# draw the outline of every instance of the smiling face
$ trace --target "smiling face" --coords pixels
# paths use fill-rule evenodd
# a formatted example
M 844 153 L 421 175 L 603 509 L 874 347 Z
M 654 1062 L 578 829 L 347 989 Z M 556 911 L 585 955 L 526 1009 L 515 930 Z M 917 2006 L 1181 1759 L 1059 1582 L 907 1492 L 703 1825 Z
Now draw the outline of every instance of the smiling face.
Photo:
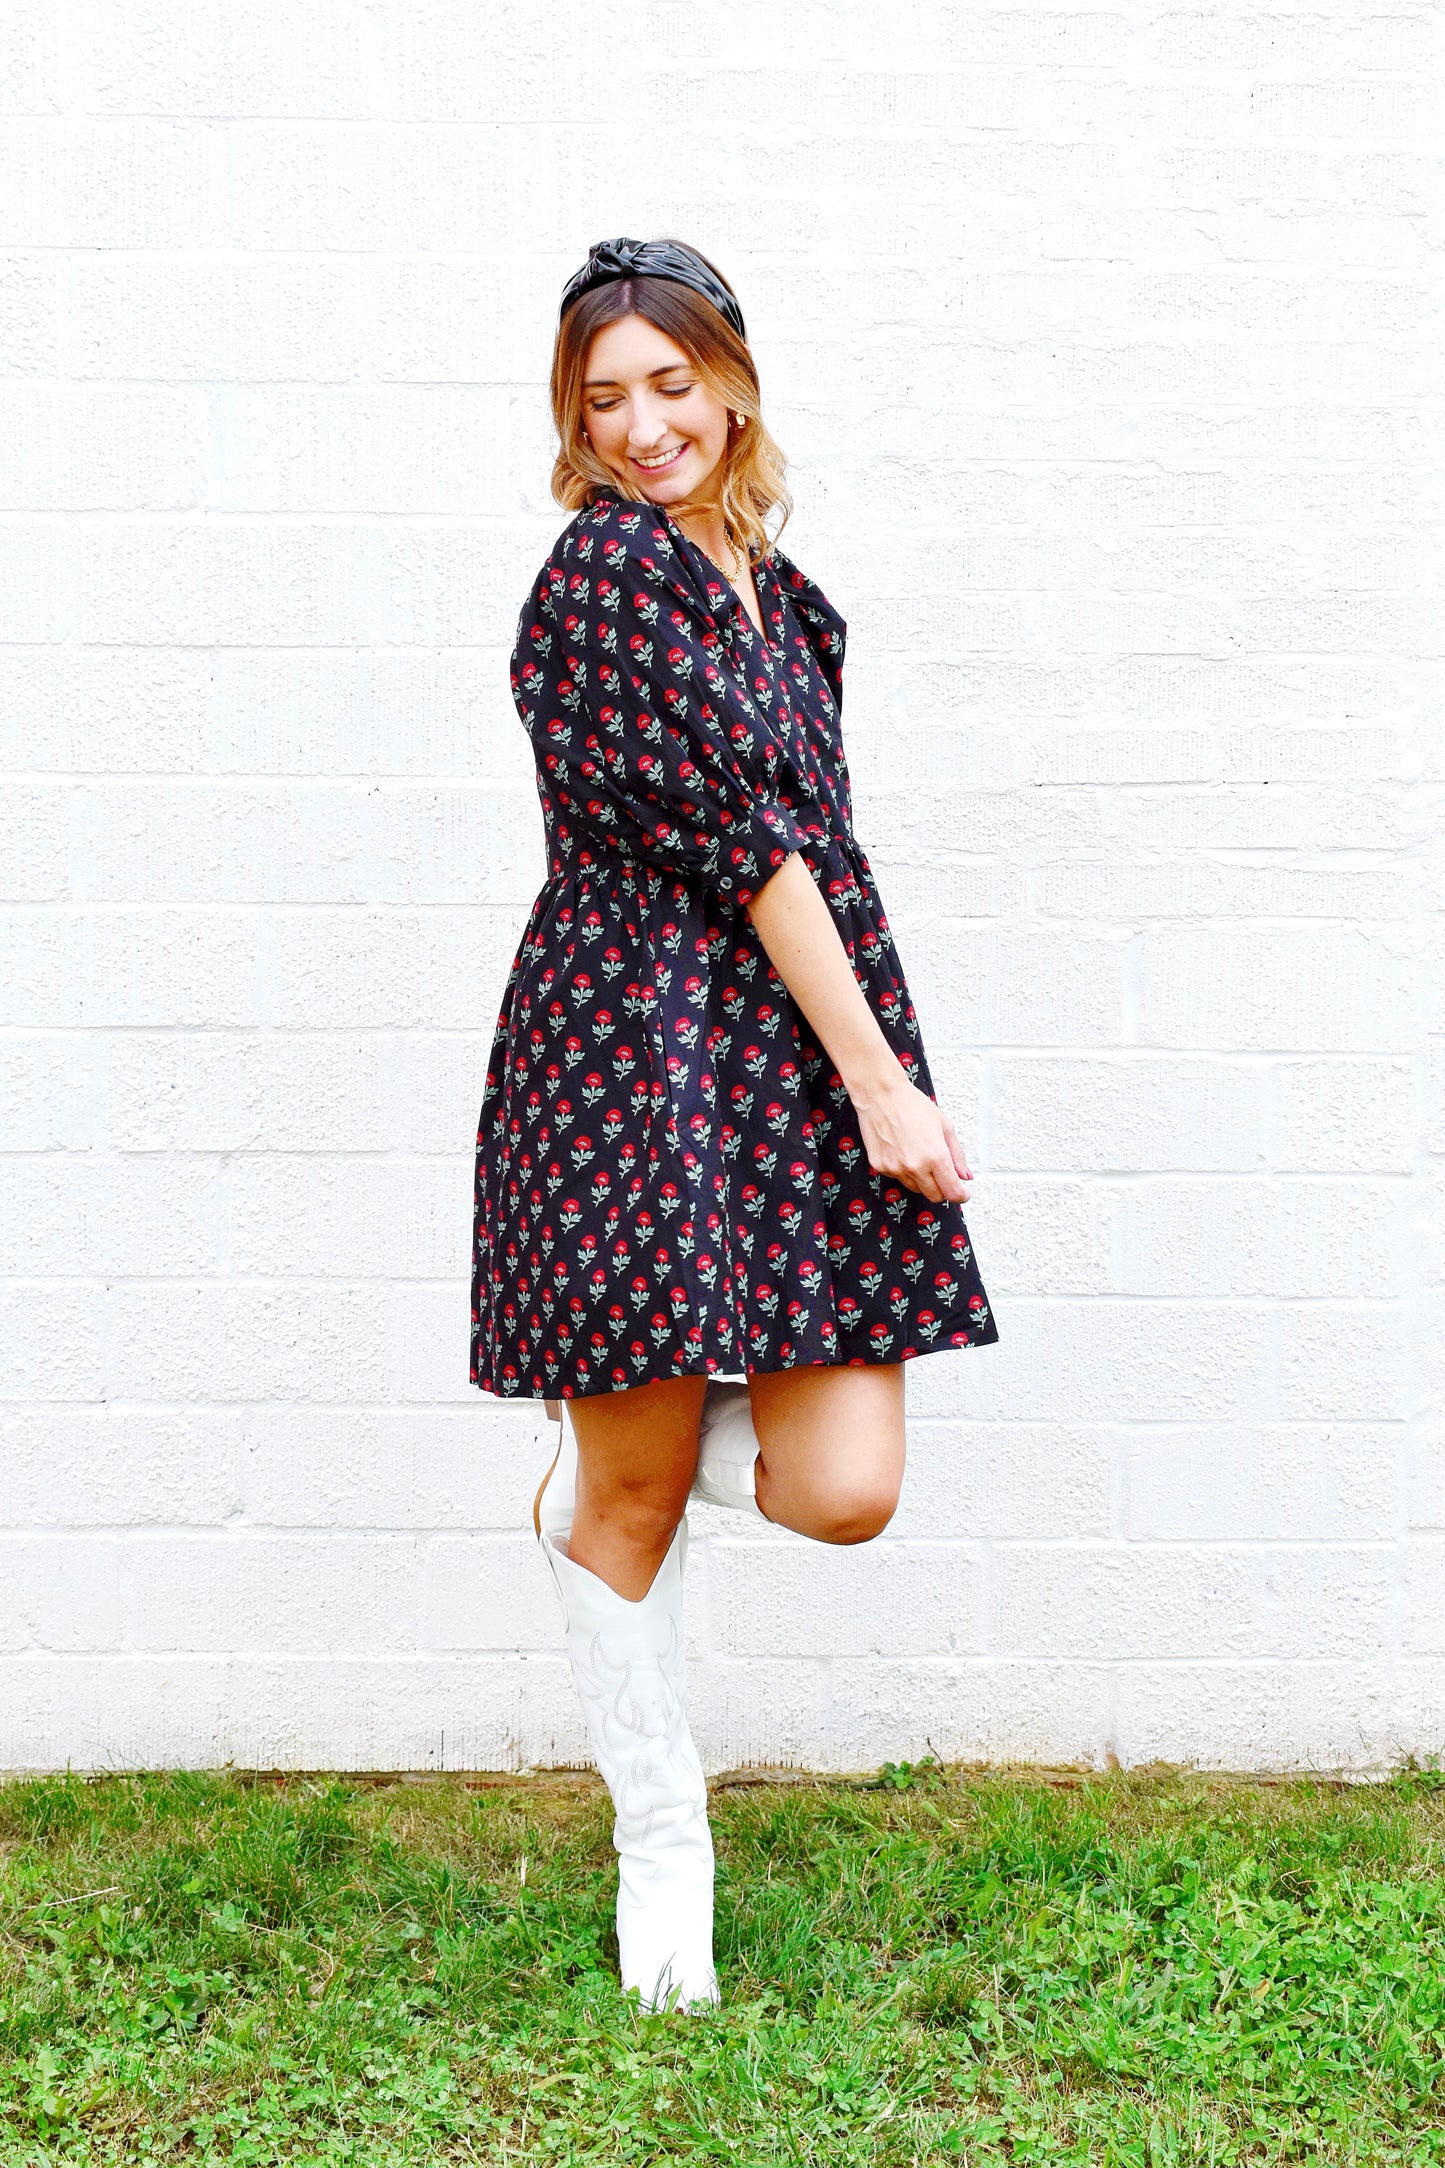
M 729 411 L 724 401 L 705 383 L 683 349 L 671 337 L 639 315 L 629 314 L 599 329 L 589 345 L 584 372 L 581 423 L 599 460 L 617 477 L 624 496 L 665 505 L 712 501 L 728 440 Z

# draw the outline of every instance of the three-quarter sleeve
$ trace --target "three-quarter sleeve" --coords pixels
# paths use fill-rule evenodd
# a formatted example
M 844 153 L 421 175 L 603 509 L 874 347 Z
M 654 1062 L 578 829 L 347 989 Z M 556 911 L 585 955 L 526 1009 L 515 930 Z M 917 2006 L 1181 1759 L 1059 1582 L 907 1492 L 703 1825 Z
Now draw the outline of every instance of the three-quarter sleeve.
M 738 906 L 744 906 L 806 839 L 796 820 L 767 788 L 768 727 L 733 656 L 733 627 L 720 624 L 666 533 L 636 508 L 614 503 L 578 520 L 539 602 L 530 642 L 525 616 L 518 643 L 517 700 L 554 802 L 592 841 L 605 841 L 621 854 L 667 874 L 695 877 Z

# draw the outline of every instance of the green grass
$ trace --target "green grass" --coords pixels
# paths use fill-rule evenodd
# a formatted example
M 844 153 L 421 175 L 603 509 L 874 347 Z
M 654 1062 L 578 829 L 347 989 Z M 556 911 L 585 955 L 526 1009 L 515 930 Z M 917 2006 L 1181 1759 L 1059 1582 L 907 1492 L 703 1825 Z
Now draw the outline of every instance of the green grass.
M 211 1775 L 45 1780 L 0 1786 L 0 2162 L 31 2163 L 729 2163 L 741 2168 L 904 2163 L 1445 2163 L 1445 1792 L 1421 1775 L 1376 1787 L 893 1768 L 871 1787 L 832 1781 L 719 1787 L 714 1797 L 724 2009 L 684 2020 L 641 2017 L 615 1986 L 609 1806 L 590 1778 L 410 1782 Z

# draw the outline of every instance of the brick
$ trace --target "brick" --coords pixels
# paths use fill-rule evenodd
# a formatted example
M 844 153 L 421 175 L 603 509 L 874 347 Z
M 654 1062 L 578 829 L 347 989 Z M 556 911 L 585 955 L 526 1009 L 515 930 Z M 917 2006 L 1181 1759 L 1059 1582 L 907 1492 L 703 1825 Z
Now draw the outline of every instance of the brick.
M 351 380 L 363 366 L 366 336 L 362 290 L 355 264 L 242 258 L 175 265 L 142 257 L 90 260 L 81 255 L 72 266 L 67 355 L 69 373 L 78 378 L 187 381 Z M 203 530 L 188 529 L 192 547 L 201 542 Z M 203 548 L 202 561 L 214 558 L 211 548 Z M 137 632 L 145 638 L 143 617 Z
M 1089 1659 L 1190 1659 L 1260 1656 L 1299 1658 L 1383 1656 L 1390 1617 L 1392 1566 L 1389 1547 L 1311 1545 L 1238 1548 L 1195 1544 L 1175 1546 L 1001 1546 L 994 1563 L 991 1649 L 1001 1654 Z
M 888 1528 L 891 1537 L 967 1540 L 1080 1539 L 1110 1534 L 1115 1471 L 1127 1433 L 1102 1425 L 934 1420 L 913 1420 L 909 1426 L 907 1468 L 899 1508 Z
M 1212 828 L 1228 829 L 1242 818 L 1279 821 L 1279 784 L 1314 784 L 1343 775 L 1371 780 L 1399 776 L 1408 758 L 1408 740 L 1400 733 L 1354 727 L 1327 730 L 1263 728 L 1229 730 L 1168 727 L 1121 729 L 1098 727 L 1039 733 L 1030 766 L 1036 780 L 1069 784 L 1097 781 L 1118 784 L 1231 784 L 1228 794 L 1179 791 L 1162 807 L 1156 794 L 1149 799 L 1120 792 L 1113 811 L 1117 832 L 1128 835 L 1147 827 L 1151 843 L 1161 840 L 1161 823 L 1167 823 L 1170 842 L 1209 840 Z M 1320 807 L 1312 792 L 1285 792 L 1285 819 L 1302 823 Z M 1375 821 L 1387 822 L 1396 804 L 1384 794 L 1367 809 Z M 1171 680 L 1175 707 L 1190 681 L 1178 671 Z M 1242 784 L 1270 785 L 1270 795 L 1240 790 Z
M 1266 1388 L 1271 1347 L 1270 1319 L 1258 1308 L 1234 1303 L 1078 1299 L 1029 1300 L 1014 1295 L 1000 1314 L 1000 1341 L 987 1354 L 990 1413 L 1006 1420 L 1073 1420 L 1105 1410 L 1116 1421 L 1181 1421 L 1243 1418 Z M 984 1352 L 975 1349 L 961 1359 L 979 1362 Z
M 1429 810 L 1411 794 L 1382 786 L 1339 788 L 1273 783 L 1266 779 L 1255 785 L 1228 786 L 1205 792 L 1177 790 L 1162 807 L 1156 791 L 1115 793 L 1113 808 L 1114 848 L 1132 856 L 1145 850 L 1403 850 L 1419 844 L 1428 832 Z
M 915 928 L 925 932 L 942 920 L 994 919 L 1020 907 L 1025 896 L 1022 870 L 1003 866 L 998 861 L 956 862 L 947 866 L 887 863 L 870 853 L 870 861 L 904 960 L 913 949 Z M 866 801 L 859 804 L 859 833 L 885 833 L 888 814 L 871 821 Z M 972 932 L 959 931 L 960 944 L 973 938 Z
M 1410 1756 L 1430 1770 L 1440 1767 L 1441 1741 L 1445 1736 L 1445 1661 L 1431 1657 L 1404 1658 L 1395 1672 L 1392 1733 L 1386 1766 L 1397 1766 L 1401 1760 Z
M 462 1403 L 474 1409 L 478 1404 L 476 1390 L 468 1382 L 470 1313 L 468 1281 L 464 1276 L 452 1275 L 445 1284 L 403 1283 L 382 1287 L 387 1396 L 399 1403 L 432 1406 Z
M 283 1027 L 348 1031 L 382 1027 L 430 1030 L 471 1030 L 493 1024 L 525 919 L 524 911 L 359 910 L 277 914 L 268 928 L 268 972 L 264 998 L 251 1005 L 250 1018 Z
M 49 110 L 57 101 L 58 77 L 58 52 L 53 17 L 35 0 L 25 0 L 9 9 L 0 41 L 0 110 L 11 115 Z
M 461 1148 L 474 1149 L 482 1093 L 492 1045 L 493 1019 L 482 1011 L 476 1020 L 486 1028 L 470 1032 L 433 1033 L 416 1029 L 393 1043 L 388 1065 L 392 1081 L 391 1132 L 399 1148 L 417 1152 L 451 1152 Z
M 531 751 L 507 692 L 505 651 L 418 654 L 410 650 L 344 654 L 326 648 L 230 649 L 222 652 L 156 648 L 120 650 L 15 650 L 0 657 L 0 725 L 23 745 L 33 770 L 193 775 L 197 737 L 205 740 L 209 777 L 431 775 L 452 782 L 469 775 L 509 784 L 523 794 L 534 791 Z M 551 538 L 551 520 L 536 555 Z
M 359 788 L 320 786 L 304 791 L 236 783 L 195 787 L 134 782 L 82 791 L 76 808 L 79 872 L 75 891 L 87 901 L 168 904 L 368 902 L 374 886 L 371 864 L 373 800 Z
M 1225 1541 L 1390 1541 L 1394 1537 L 1403 1442 L 1403 1426 L 1377 1422 L 1299 1423 L 1141 1429 L 1127 1446 L 1127 1532 L 1132 1540 L 1191 1544 Z
M 1412 1029 L 1410 965 L 1395 944 L 1355 931 L 1272 931 L 1226 927 L 1210 931 L 1152 930 L 1142 935 L 1142 1030 L 1145 1042 L 1165 1047 L 1276 1050 L 1397 1051 L 1408 1043 Z
M 1004 1052 L 993 1059 L 994 1159 L 1000 1169 L 1060 1168 L 1070 1170 L 1244 1170 L 1266 1164 L 1274 1098 L 1272 1074 L 1260 1064 L 1214 1057 L 1195 1059 L 1154 1055 L 1092 1055 L 1062 1052 L 1045 1057 Z
M 843 1769 L 876 1768 L 886 1760 L 920 1760 L 928 1753 L 946 1761 L 1104 1766 L 1114 1734 L 1115 1675 L 1110 1666 L 1057 1661 L 1039 1662 L 976 1657 L 922 1662 L 839 1662 L 829 1670 L 830 1702 L 839 1724 L 829 1763 Z
M 1122 1293 L 1163 1295 L 1325 1297 L 1356 1289 L 1378 1297 L 1404 1293 L 1395 1259 L 1402 1255 L 1411 1200 L 1406 1184 L 1307 1178 L 1270 1181 L 1256 1177 L 1161 1177 L 1119 1185 L 1110 1199 L 1120 1262 L 1106 1283 Z M 1100 1201 L 1094 1208 L 1102 1219 L 1108 1208 Z
M 227 391 L 212 408 L 214 489 L 219 506 L 251 512 L 470 513 L 495 477 L 504 454 L 506 394 L 436 386 L 391 385 L 379 390 L 335 387 Z
M 1120 1029 L 1122 952 L 1117 942 L 1041 929 L 1028 932 L 972 927 L 963 939 L 953 930 L 914 935 L 909 968 L 926 992 L 918 1001 L 928 1043 L 1096 1045 L 1114 1042 Z
M 474 1395 L 474 1404 L 451 1409 L 256 1408 L 227 1415 L 235 1434 L 237 1511 L 257 1527 L 441 1531 L 530 1530 L 533 1496 L 555 1449 L 555 1434 L 539 1403 L 501 1403 Z
M 0 371 L 7 376 L 20 376 L 54 370 L 58 351 L 59 263 L 22 254 L 0 255 Z
M 1405 1060 L 1287 1060 L 1276 1069 L 1280 1099 L 1279 1128 L 1281 1168 L 1301 1172 L 1340 1169 L 1405 1172 L 1414 1166 L 1416 1116 L 1414 1067 Z
M 254 1023 L 259 1005 L 257 976 L 259 923 L 243 916 L 212 911 L 66 910 L 16 913 L 5 927 L 12 967 L 0 994 L 6 1021 L 57 1029 Z
M 707 1645 L 720 1655 L 769 1655 L 782 1649 L 802 1655 L 907 1655 L 929 1651 L 947 1655 L 965 1654 L 979 1647 L 980 1560 L 977 1553 L 958 1543 L 903 1544 L 884 1540 L 856 1547 L 773 1543 L 758 1546 L 724 1541 L 712 1545 L 707 1560 Z
M 75 1535 L 19 1535 L 6 1532 L 0 1546 L 0 1653 L 31 1649 L 58 1652 L 105 1650 L 120 1646 L 122 1627 L 121 1546 L 112 1539 Z
M 464 789 L 389 786 L 377 803 L 374 825 L 377 894 L 388 902 L 411 904 L 466 904 L 510 907 L 516 919 L 523 920 L 545 873 L 540 863 L 541 828 L 533 789 L 503 792 L 493 782 Z
M 84 1153 L 49 1153 L 0 1158 L 0 1271 L 21 1276 L 116 1275 L 167 1275 L 190 1272 L 213 1273 L 219 1268 L 220 1171 L 214 1163 L 136 1160 Z
M 472 1155 L 454 1154 L 450 1159 L 369 1159 L 359 1156 L 288 1155 L 251 1154 L 232 1169 L 229 1214 L 233 1268 L 241 1273 L 261 1277 L 367 1278 L 385 1280 L 466 1278 L 470 1273 L 473 1176 Z
M 990 1180 L 979 1193 L 979 1206 L 969 1205 L 969 1223 L 979 1257 L 989 1256 L 988 1288 L 995 1297 L 1017 1290 L 1032 1294 L 1087 1294 L 1110 1283 L 1110 1201 L 1092 1184 L 1001 1175 Z
M 72 1034 L 15 1031 L 0 1037 L 0 1133 L 10 1150 L 44 1152 L 85 1147 L 93 1136 L 92 1085 L 95 1049 L 89 1041 Z
M 137 1410 L 90 1404 L 86 1406 L 12 1409 L 0 1417 L 0 1453 L 3 1457 L 3 1517 L 7 1528 L 127 1528 L 154 1524 L 215 1526 L 230 1520 L 242 1509 L 242 1416 L 235 1410 Z
M 1225 17 L 1181 10 L 1158 15 L 1143 33 L 1142 44 L 1151 61 L 1162 67 L 1215 66 L 1345 72 L 1354 67 L 1406 69 L 1426 62 L 1430 54 L 1429 25 L 1424 19 L 1401 16 L 1343 14 L 1332 18 L 1305 11 L 1256 17 L 1237 12 Z
M 1360 1285 L 1353 1300 L 1278 1305 L 1275 1318 L 1279 1352 L 1279 1382 L 1275 1414 L 1287 1420 L 1348 1419 L 1371 1421 L 1400 1420 L 1409 1410 L 1410 1396 L 1405 1320 L 1398 1305 L 1374 1299 L 1374 1289 Z
M 106 1373 L 111 1391 L 125 1399 L 228 1402 L 281 1399 L 351 1402 L 374 1400 L 386 1392 L 387 1354 L 383 1341 L 386 1305 L 383 1293 L 372 1286 L 271 1282 L 193 1283 L 178 1280 L 121 1283 L 109 1304 L 110 1345 Z
M 1417 1425 L 1406 1460 L 1406 1491 L 1408 1524 L 1413 1530 L 1445 1532 L 1445 1428 L 1437 1415 Z
M 1445 1541 L 1425 1535 L 1407 1545 L 1405 1560 L 1403 1646 L 1410 1656 L 1445 1656 Z
M 69 115 L 35 120 L 9 129 L 0 150 L 12 231 L 50 249 L 142 249 L 205 250 L 213 246 L 227 219 L 222 144 L 216 131 L 196 122 L 117 118 L 104 123 Z
M 1260 85 L 1253 105 L 1261 133 L 1321 139 L 1387 136 L 1396 141 L 1425 140 L 1429 133 L 1429 88 L 1426 81 L 1387 81 L 1272 83 Z
M 565 1622 L 548 1569 L 529 1527 L 525 1534 L 508 1537 L 438 1537 L 427 1544 L 423 1553 L 421 1589 L 421 1645 L 432 1651 L 483 1649 L 548 1651 L 564 1648 Z
M 367 106 L 371 76 L 360 28 L 347 17 L 326 14 L 297 23 L 273 0 L 252 0 L 199 35 L 194 19 L 177 0 L 149 0 L 134 9 L 100 12 L 77 59 L 77 87 L 89 112 L 203 114 L 224 120 L 275 119 L 291 112 L 315 118 L 350 119 Z
M 588 1760 L 585 1733 L 563 1694 L 575 1701 L 564 1658 L 436 1658 L 329 1655 L 268 1660 L 256 1656 L 232 1665 L 225 1717 L 226 1758 L 243 1767 L 366 1769 L 519 1769 L 528 1758 L 547 1765 Z
M 105 1382 L 106 1298 L 96 1286 L 70 1280 L 58 1282 L 12 1282 L 0 1287 L 0 1399 L 8 1401 L 90 1401 L 100 1398 Z
M 396 1128 L 405 1110 L 393 1111 L 391 1072 L 408 1048 L 379 1033 L 185 1031 L 174 1029 L 117 1033 L 100 1040 L 96 1059 L 106 1132 L 118 1148 L 131 1152 L 379 1152 L 406 1140 Z M 453 1148 L 465 1131 L 457 1127 L 446 1140 Z
M 14 517 L 0 520 L 0 641 L 8 643 L 47 642 L 69 637 L 75 620 L 77 576 L 73 538 L 60 524 Z
M 834 1667 L 828 1660 L 770 1654 L 764 1657 L 730 1658 L 705 1653 L 688 1663 L 688 1718 L 705 1772 L 711 1775 L 751 1765 L 813 1767 L 821 1751 L 837 1768 L 839 1755 L 849 1754 L 849 1742 L 832 1725 Z M 574 1751 L 577 1759 L 590 1760 L 590 1749 L 583 1741 Z M 859 1767 L 862 1756 L 847 1761 L 846 1767 Z
M 60 390 L 47 386 L 15 385 L 0 395 L 0 504 L 10 509 L 77 512 L 146 510 L 165 511 L 196 505 L 205 486 L 200 409 L 194 395 L 160 387 L 78 385 Z
M 1208 1768 L 1298 1771 L 1308 1776 L 1337 1769 L 1359 1773 L 1382 1772 L 1398 1761 L 1399 1747 L 1389 1692 L 1378 1663 L 1328 1661 L 1284 1665 L 1272 1660 L 1250 1663 L 1136 1664 L 1121 1668 L 1117 1681 L 1116 1754 L 1125 1767 L 1164 1762 Z
M 993 1356 L 986 1348 L 958 1351 L 940 1350 L 910 1361 L 905 1368 L 909 1418 L 981 1418 L 992 1412 L 991 1370 Z
M 1425 1040 L 1421 1055 L 1420 1085 L 1422 1105 L 1423 1139 L 1426 1149 L 1435 1154 L 1445 1149 L 1445 1036 L 1432 1035 Z
M 125 1547 L 127 1640 L 132 1649 L 219 1654 L 239 1651 L 334 1655 L 407 1652 L 416 1649 L 416 1547 L 409 1537 L 376 1537 L 341 1542 L 329 1534 L 259 1535 L 237 1531 L 221 1534 L 147 1534 L 134 1537 Z
M 521 262 L 509 253 L 505 258 L 469 256 L 434 262 L 415 257 L 373 260 L 368 292 L 376 339 L 375 374 L 388 381 L 424 380 L 428 383 L 512 384 L 534 369 L 549 340 L 556 303 L 555 282 L 539 262 Z M 538 560 L 559 524 L 544 482 L 551 455 L 545 425 L 536 409 L 513 410 L 508 417 L 509 478 L 525 499 L 527 511 L 546 515 L 536 539 Z M 510 302 L 505 314 L 496 308 L 497 289 L 504 280 Z
M 163 1765 L 213 1768 L 229 1759 L 227 1710 L 232 1668 L 230 1659 L 147 1659 L 121 1655 L 77 1656 L 34 1653 L 0 1664 L 0 1740 L 6 1765 L 14 1771 L 152 1769 Z
M 16 786 L 7 791 L 7 830 L 0 842 L 0 890 L 5 901 L 54 902 L 63 900 L 69 895 L 71 878 L 70 817 L 72 793 L 67 787 Z

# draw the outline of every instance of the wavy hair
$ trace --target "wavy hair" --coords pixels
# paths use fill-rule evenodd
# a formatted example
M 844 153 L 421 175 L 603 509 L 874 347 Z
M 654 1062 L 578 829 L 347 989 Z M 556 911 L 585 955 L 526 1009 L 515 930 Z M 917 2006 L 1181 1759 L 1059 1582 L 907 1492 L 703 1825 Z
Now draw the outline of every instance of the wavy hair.
M 759 377 L 749 348 L 709 300 L 675 281 L 636 275 L 604 284 L 582 295 L 563 315 L 554 344 L 550 387 L 552 414 L 559 441 L 552 477 L 552 492 L 559 505 L 577 511 L 604 492 L 619 495 L 619 482 L 583 437 L 583 382 L 587 353 L 595 333 L 631 313 L 640 316 L 679 345 L 700 377 L 744 422 L 730 429 L 721 467 L 718 503 L 730 543 L 755 564 L 765 557 L 793 508 L 784 479 L 785 457 L 762 421 Z M 767 521 L 779 509 L 782 515 L 770 536 Z M 672 513 L 702 508 L 685 505 L 666 507 Z

